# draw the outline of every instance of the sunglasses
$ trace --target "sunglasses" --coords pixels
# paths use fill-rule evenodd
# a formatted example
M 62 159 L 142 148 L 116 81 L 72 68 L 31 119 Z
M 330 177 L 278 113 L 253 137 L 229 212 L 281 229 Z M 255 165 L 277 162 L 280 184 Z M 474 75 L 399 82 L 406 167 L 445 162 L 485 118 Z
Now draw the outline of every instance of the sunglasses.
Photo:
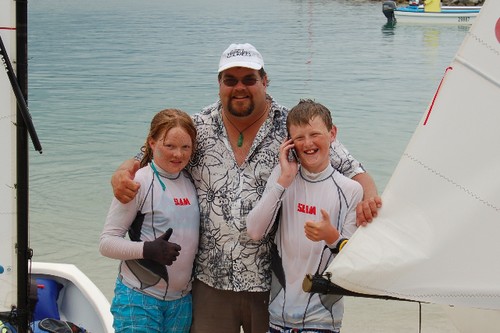
M 234 78 L 230 77 L 228 78 L 224 78 L 222 81 L 224 84 L 225 85 L 229 87 L 233 87 L 235 86 L 241 81 L 242 84 L 246 86 L 252 86 L 256 84 L 258 80 L 257 78 L 253 77 L 245 77 L 241 79 L 241 80 Z

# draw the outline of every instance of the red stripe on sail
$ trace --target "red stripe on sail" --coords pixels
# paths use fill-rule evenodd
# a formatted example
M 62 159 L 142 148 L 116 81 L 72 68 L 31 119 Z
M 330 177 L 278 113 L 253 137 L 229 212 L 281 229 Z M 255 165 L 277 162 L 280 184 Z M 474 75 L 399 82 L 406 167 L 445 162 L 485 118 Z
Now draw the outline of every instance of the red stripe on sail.
M 499 43 L 500 43 L 500 18 L 499 18 L 496 23 L 495 30 L 496 37 Z
M 444 74 L 433 98 L 426 117 L 423 125 L 425 126 L 426 125 L 429 118 L 434 105 L 436 99 L 442 84 L 445 76 L 448 71 L 453 69 L 451 66 L 447 68 L 446 69 Z

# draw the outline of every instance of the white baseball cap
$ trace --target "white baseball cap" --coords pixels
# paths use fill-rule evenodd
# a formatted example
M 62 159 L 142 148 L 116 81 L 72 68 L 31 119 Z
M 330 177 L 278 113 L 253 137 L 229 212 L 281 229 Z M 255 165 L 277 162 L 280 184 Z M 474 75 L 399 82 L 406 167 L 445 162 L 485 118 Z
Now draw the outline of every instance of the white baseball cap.
M 221 72 L 227 69 L 235 67 L 242 67 L 254 69 L 259 71 L 264 65 L 264 61 L 262 56 L 252 44 L 246 43 L 244 44 L 231 44 L 222 54 L 220 59 L 218 72 Z

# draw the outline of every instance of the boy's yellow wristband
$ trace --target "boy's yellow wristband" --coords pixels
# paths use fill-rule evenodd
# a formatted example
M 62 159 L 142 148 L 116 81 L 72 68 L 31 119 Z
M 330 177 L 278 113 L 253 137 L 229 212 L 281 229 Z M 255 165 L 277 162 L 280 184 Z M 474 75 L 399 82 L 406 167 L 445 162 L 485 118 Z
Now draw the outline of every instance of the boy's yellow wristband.
M 337 243 L 336 247 L 334 248 L 330 248 L 331 250 L 334 254 L 338 254 L 342 249 L 348 241 L 349 240 L 345 238 L 341 238 Z
M 347 245 L 348 239 L 344 239 L 346 238 L 342 239 L 338 242 L 337 247 L 339 253 L 345 245 L 346 243 Z

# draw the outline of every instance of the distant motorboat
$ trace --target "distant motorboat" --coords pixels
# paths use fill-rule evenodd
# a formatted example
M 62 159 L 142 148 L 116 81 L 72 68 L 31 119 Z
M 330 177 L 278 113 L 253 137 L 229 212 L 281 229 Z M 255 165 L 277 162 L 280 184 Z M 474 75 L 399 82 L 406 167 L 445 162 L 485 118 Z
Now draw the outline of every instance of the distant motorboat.
M 398 7 L 394 1 L 385 1 L 382 6 L 382 10 L 388 21 L 388 22 L 434 24 L 446 24 L 467 25 L 471 25 L 474 20 L 479 13 L 482 7 L 480 6 L 438 6 L 436 11 L 426 11 L 423 5 L 410 5 L 402 7 Z

